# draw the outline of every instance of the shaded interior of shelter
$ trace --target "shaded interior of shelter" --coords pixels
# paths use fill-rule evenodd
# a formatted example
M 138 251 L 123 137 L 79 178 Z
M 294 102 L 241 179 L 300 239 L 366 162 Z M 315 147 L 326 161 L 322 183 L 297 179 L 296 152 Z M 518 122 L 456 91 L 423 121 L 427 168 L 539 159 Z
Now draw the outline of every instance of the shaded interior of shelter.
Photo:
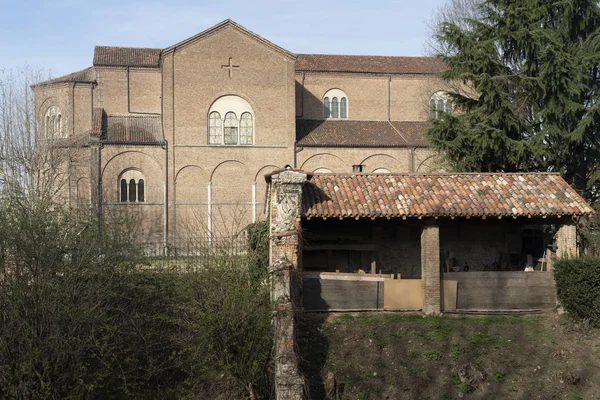
M 547 261 L 555 249 L 555 224 L 560 223 L 559 219 L 504 218 L 440 219 L 435 222 L 439 227 L 440 272 L 443 286 L 455 281 L 456 293 L 456 304 L 446 304 L 444 309 L 483 309 L 487 310 L 510 309 L 550 309 L 556 306 L 554 282 Z M 424 220 L 395 218 L 359 219 L 314 218 L 303 220 L 304 247 L 303 252 L 303 268 L 305 274 L 324 273 L 356 274 L 363 277 L 378 276 L 386 279 L 421 280 L 421 236 Z M 305 282 L 305 306 L 309 309 L 377 309 L 386 308 L 383 302 L 385 295 L 383 282 L 314 279 L 314 274 Z M 420 283 L 403 289 L 405 296 L 421 296 L 420 292 L 410 293 L 412 287 L 419 291 Z M 524 271 L 530 265 L 534 271 Z

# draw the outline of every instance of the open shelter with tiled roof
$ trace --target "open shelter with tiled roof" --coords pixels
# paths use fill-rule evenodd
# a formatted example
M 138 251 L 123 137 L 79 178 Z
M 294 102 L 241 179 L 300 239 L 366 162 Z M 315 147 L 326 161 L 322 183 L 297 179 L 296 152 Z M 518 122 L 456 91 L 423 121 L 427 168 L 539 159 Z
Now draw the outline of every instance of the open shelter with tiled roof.
M 318 310 L 385 309 L 403 308 L 421 309 L 426 313 L 438 313 L 444 310 L 538 310 L 555 308 L 556 294 L 552 274 L 553 260 L 557 257 L 577 254 L 577 219 L 593 214 L 595 210 L 557 173 L 457 173 L 435 174 L 314 174 L 290 169 L 276 171 L 266 178 L 271 184 L 271 200 L 278 212 L 289 212 L 281 205 L 293 181 L 302 189 L 298 209 L 304 282 L 305 308 Z M 278 177 L 287 174 L 305 178 L 287 181 L 281 190 L 277 185 Z M 385 281 L 383 285 L 370 283 L 373 279 Z M 271 218 L 279 218 L 276 212 Z

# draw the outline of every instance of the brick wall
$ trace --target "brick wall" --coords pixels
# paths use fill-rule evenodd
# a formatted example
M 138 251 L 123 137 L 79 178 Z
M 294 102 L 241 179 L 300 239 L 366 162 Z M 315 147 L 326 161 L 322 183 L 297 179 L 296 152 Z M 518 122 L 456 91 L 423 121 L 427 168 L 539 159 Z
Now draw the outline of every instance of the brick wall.
M 423 312 L 426 314 L 439 314 L 441 310 L 441 277 L 440 268 L 439 245 L 439 226 L 432 223 L 434 222 L 428 222 L 423 228 L 421 236 L 421 251 L 422 273 L 423 295 Z
M 577 247 L 577 227 L 573 221 L 568 221 L 563 224 L 559 225 L 558 228 L 556 237 L 557 245 L 557 250 L 556 254 L 559 257 L 577 256 L 578 252 Z

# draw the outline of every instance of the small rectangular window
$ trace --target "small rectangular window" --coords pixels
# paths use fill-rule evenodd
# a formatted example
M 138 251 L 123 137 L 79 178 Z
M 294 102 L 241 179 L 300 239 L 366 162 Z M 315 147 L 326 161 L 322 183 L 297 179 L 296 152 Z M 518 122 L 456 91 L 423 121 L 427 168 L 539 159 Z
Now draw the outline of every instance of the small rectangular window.
M 361 165 L 353 165 L 353 172 L 356 173 L 363 173 L 365 168 L 365 165 L 359 164 Z

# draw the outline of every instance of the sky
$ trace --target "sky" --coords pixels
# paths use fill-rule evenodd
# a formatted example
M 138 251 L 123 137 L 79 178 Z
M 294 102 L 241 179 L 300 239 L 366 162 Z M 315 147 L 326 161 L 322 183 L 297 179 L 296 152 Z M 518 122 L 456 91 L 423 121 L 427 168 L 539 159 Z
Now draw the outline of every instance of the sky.
M 94 45 L 166 48 L 229 18 L 284 48 L 295 53 L 356 54 L 412 56 L 427 54 L 426 41 L 428 37 L 427 23 L 446 0 L 343 0 L 330 1 L 324 0 L 199 0 L 193 1 L 175 0 L 167 1 L 145 0 L 0 0 L 0 69 L 15 69 L 26 65 L 42 69 L 54 77 L 91 67 Z

